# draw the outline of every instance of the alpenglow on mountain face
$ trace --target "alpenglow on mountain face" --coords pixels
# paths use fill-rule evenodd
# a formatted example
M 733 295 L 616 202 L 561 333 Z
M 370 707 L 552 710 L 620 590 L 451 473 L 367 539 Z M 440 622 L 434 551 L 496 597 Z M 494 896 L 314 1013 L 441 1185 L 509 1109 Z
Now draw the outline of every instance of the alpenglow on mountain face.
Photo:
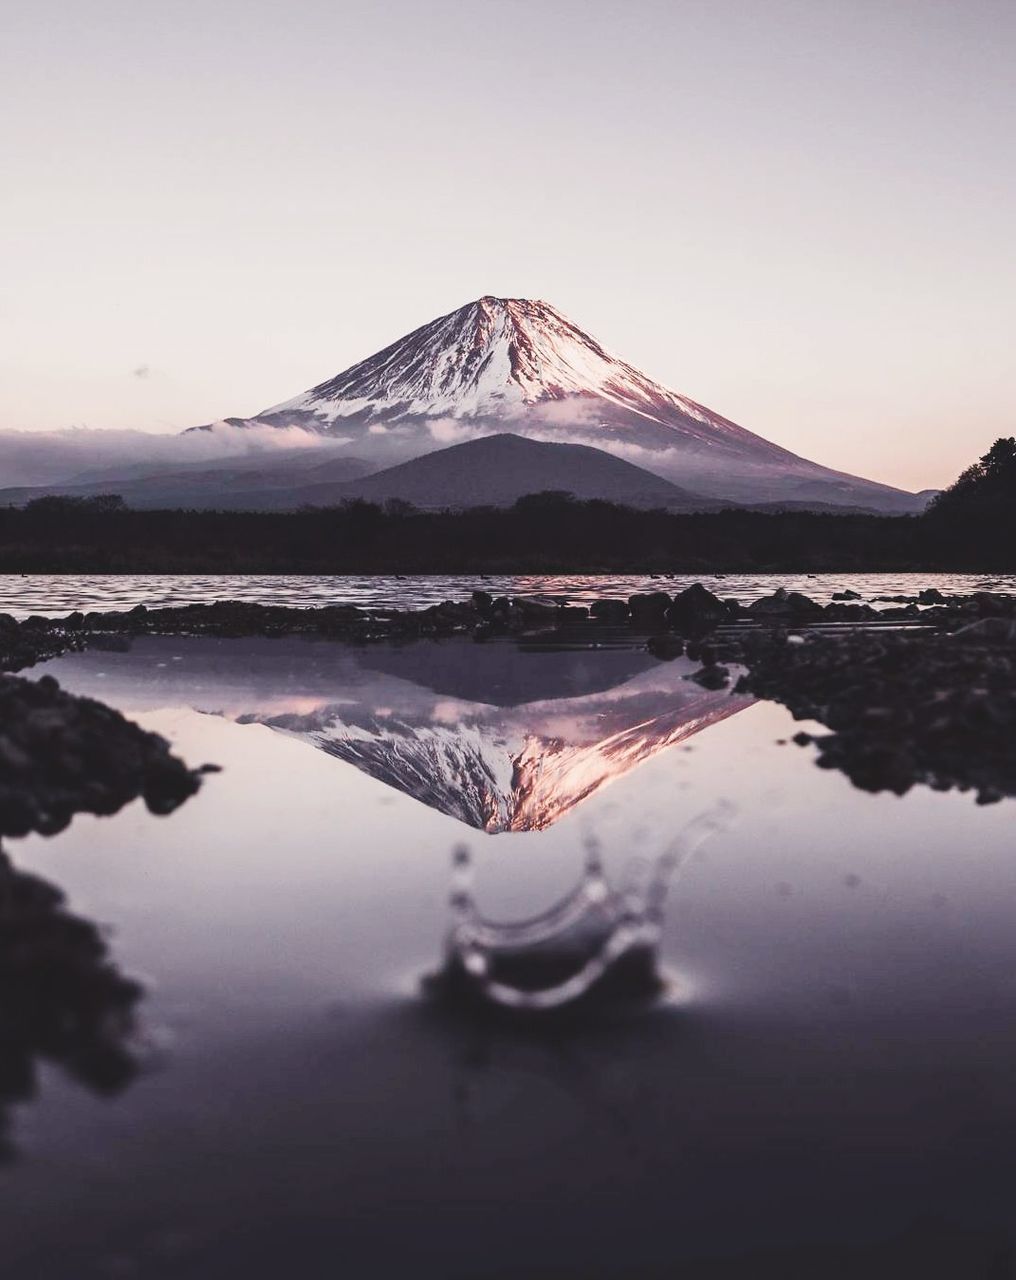
M 485 296 L 417 329 L 385 349 L 293 399 L 267 409 L 249 421 L 302 428 L 349 440 L 350 453 L 383 467 L 473 437 L 508 432 L 552 441 L 582 443 L 609 451 L 702 495 L 745 502 L 827 503 L 893 510 L 914 509 L 922 504 L 911 494 L 829 469 L 795 455 L 656 382 L 612 354 L 547 302 Z

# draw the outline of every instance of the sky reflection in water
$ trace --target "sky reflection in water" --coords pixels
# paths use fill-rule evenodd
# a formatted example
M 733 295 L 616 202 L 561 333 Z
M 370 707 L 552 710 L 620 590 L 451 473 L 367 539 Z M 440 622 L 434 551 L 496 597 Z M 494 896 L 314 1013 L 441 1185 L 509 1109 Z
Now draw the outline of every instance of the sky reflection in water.
M 667 1274 L 675 1259 L 746 1254 L 796 1260 L 804 1248 L 970 1267 L 1004 1245 L 1012 1187 L 1016 864 L 1010 802 L 978 810 L 969 797 L 916 791 L 905 799 L 861 794 L 785 740 L 795 727 L 779 707 L 739 704 L 684 681 L 682 668 L 633 653 L 514 655 L 495 684 L 471 643 L 357 651 L 313 641 L 194 641 L 147 638 L 126 654 L 73 654 L 47 667 L 71 690 L 96 694 L 170 737 L 186 758 L 226 767 L 168 821 L 133 806 L 111 822 L 80 817 L 60 839 L 13 845 L 14 861 L 61 885 L 77 913 L 113 925 L 115 962 L 149 988 L 139 1015 L 166 1058 L 112 1105 L 47 1074 L 40 1105 L 16 1112 L 14 1133 L 26 1157 L 5 1175 L 2 1224 L 13 1276 L 108 1275 L 126 1260 L 141 1275 L 268 1275 L 298 1258 L 305 1274 L 391 1275 L 412 1262 L 416 1275 Z M 634 854 L 655 857 L 688 819 L 721 800 L 734 805 L 737 820 L 683 867 L 664 922 L 663 957 L 678 979 L 678 1002 L 643 1016 L 527 1035 L 446 1014 L 417 1000 L 417 982 L 437 961 L 447 921 L 449 850 L 465 838 L 476 861 L 476 893 L 489 913 L 508 919 L 538 912 L 574 886 L 591 832 L 601 840 L 611 875 Z M 551 767 L 516 792 L 506 780 L 526 741 L 548 746 Z

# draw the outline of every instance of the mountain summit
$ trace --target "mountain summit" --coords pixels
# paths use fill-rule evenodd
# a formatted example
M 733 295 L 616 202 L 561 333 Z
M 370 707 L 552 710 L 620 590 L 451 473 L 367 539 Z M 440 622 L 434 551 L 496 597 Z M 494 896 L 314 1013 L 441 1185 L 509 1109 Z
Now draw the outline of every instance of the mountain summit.
M 513 417 L 519 409 L 576 397 L 603 400 L 653 417 L 674 409 L 690 420 L 734 427 L 691 401 L 667 390 L 612 354 L 546 301 L 485 296 L 416 330 L 378 353 L 303 394 L 258 416 L 309 410 L 325 423 L 368 413 L 376 419 L 410 415 L 464 417 Z
M 251 421 L 281 426 L 295 426 L 351 441 L 355 454 L 384 467 L 442 446 L 504 431 L 549 440 L 586 444 L 614 453 L 697 493 L 744 502 L 847 505 L 885 510 L 910 510 L 924 505 L 915 495 L 827 468 L 800 457 L 666 387 L 613 354 L 546 301 L 484 296 L 419 328 L 377 353 L 292 399 L 266 409 Z

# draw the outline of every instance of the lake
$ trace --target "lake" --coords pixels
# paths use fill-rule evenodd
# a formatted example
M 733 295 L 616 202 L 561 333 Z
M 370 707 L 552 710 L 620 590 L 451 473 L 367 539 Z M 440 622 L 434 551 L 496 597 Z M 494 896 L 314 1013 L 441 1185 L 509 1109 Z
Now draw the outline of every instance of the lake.
M 5 1278 L 309 1276 L 485 1278 L 757 1275 L 767 1265 L 783 1275 L 1010 1275 L 1016 1107 L 1016 806 L 917 789 L 903 798 L 863 793 L 788 739 L 800 728 L 781 707 L 689 682 L 690 661 L 658 662 L 640 648 L 543 652 L 458 639 L 356 648 L 316 639 L 150 637 L 119 653 L 86 650 L 39 666 L 69 690 L 99 698 L 167 737 L 188 763 L 222 766 L 177 813 L 157 819 L 135 803 L 113 818 L 78 817 L 60 837 L 6 842 L 15 864 L 62 888 L 73 911 L 108 928 L 111 963 L 143 984 L 135 1047 L 143 1071 L 114 1097 L 96 1095 L 58 1062 L 41 1063 L 37 1097 L 9 1108 L 14 1159 L 0 1168 Z M 673 873 L 659 947 L 667 989 L 655 1003 L 577 1020 L 518 1025 L 425 1000 L 420 981 L 440 966 L 449 925 L 453 849 L 469 848 L 474 898 L 488 916 L 509 921 L 534 917 L 575 888 L 596 842 L 611 884 L 637 859 L 652 865 L 697 818 L 720 812 L 716 830 Z M 0 584 L 12 613 L 178 601 L 212 593 L 286 602 L 422 603 L 473 589 L 557 595 L 628 594 L 633 580 L 279 580 L 65 579 Z M 865 595 L 972 589 L 966 578 L 870 576 L 778 581 L 815 595 L 853 585 Z M 765 594 L 775 583 L 729 578 L 723 594 Z
M 478 588 L 494 595 L 530 596 L 585 604 L 599 598 L 627 598 L 635 593 L 665 590 L 672 595 L 698 581 L 723 598 L 734 596 L 744 603 L 770 593 L 780 586 L 806 594 L 824 604 L 837 592 L 851 589 L 870 602 L 880 596 L 915 595 L 923 588 L 934 587 L 946 594 L 966 594 L 981 590 L 1016 593 L 1016 576 L 943 573 L 820 574 L 584 575 L 426 575 L 388 576 L 266 575 L 0 575 L 0 610 L 21 619 L 33 613 L 57 616 L 76 610 L 130 609 L 141 603 L 150 608 L 232 599 L 264 604 L 312 607 L 340 603 L 369 607 L 421 608 L 449 599 L 462 599 Z

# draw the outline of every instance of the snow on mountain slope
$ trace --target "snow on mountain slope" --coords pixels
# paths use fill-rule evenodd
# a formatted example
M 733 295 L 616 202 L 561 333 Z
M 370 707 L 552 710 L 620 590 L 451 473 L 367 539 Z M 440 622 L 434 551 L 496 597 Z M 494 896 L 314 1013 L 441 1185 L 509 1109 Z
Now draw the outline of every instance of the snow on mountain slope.
M 266 411 L 258 417 L 306 409 L 328 422 L 359 413 L 464 417 L 509 416 L 519 406 L 562 400 L 571 395 L 596 396 L 656 420 L 670 408 L 696 421 L 741 432 L 739 428 L 687 399 L 667 390 L 612 354 L 546 302 L 521 299 L 500 299 L 486 296 L 418 329 L 387 348 L 296 398 Z
M 546 301 L 485 296 L 419 328 L 377 353 L 304 393 L 246 420 L 249 425 L 295 426 L 342 441 L 377 469 L 398 464 L 438 448 L 486 435 L 510 432 L 544 439 L 589 445 L 623 457 L 703 497 L 747 503 L 829 504 L 889 511 L 918 511 L 925 505 L 919 496 L 821 466 L 759 436 L 652 379 L 610 352 Z

